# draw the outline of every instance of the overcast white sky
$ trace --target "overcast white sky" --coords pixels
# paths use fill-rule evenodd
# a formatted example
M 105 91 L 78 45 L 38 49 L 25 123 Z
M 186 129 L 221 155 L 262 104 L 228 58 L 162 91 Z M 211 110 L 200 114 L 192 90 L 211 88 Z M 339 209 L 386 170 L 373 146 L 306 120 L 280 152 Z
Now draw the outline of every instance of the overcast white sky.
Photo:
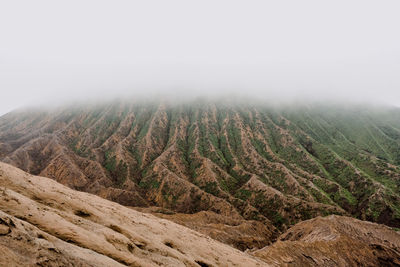
M 152 1 L 88 0 L 70 1 L 25 1 L 0 1 L 0 114 L 23 105 L 35 103 L 53 103 L 65 100 L 105 97 L 124 94 L 147 94 L 151 92 L 185 92 L 189 94 L 225 94 L 233 92 L 256 97 L 260 96 L 269 99 L 307 97 L 381 101 L 400 106 L 400 1 L 375 0 L 317 1 L 298 0 L 288 1 L 217 0 L 207 1 Z

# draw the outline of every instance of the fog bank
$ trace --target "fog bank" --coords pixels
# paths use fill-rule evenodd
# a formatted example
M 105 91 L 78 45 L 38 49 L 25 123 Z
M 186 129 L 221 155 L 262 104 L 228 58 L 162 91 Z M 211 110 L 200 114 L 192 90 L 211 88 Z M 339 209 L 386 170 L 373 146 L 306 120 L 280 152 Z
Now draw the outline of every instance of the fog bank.
M 12 109 L 26 105 L 54 105 L 65 102 L 91 100 L 104 100 L 117 97 L 141 97 L 164 96 L 180 99 L 185 99 L 199 96 L 216 97 L 232 96 L 281 101 L 313 100 L 324 101 L 346 101 L 384 103 L 400 106 L 400 37 L 397 33 L 400 22 L 400 1 L 246 1 L 156 1 L 118 1 L 3 1 L 0 5 L 0 31 L 2 38 L 0 45 L 0 115 Z

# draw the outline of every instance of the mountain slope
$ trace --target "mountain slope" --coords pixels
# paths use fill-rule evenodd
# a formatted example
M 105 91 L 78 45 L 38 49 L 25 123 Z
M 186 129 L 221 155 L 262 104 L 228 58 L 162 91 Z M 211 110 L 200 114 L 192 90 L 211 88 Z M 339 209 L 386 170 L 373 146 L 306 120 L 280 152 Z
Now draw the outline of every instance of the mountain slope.
M 267 266 L 261 260 L 179 225 L 150 215 L 141 213 L 112 202 L 90 194 L 75 191 L 47 178 L 30 175 L 12 166 L 0 162 L 0 249 L 1 253 L 0 260 L 0 266 L 24 266 L 28 265 L 51 266 L 209 266 Z
M 142 102 L 123 101 L 98 105 L 78 106 L 55 110 L 33 110 L 13 112 L 0 118 L 0 159 L 31 173 L 52 178 L 72 188 L 92 193 L 128 206 L 157 206 L 183 213 L 194 213 L 205 210 L 236 219 L 257 220 L 283 231 L 292 224 L 321 215 L 335 214 L 348 215 L 400 228 L 400 110 L 387 108 L 378 109 L 361 107 L 321 106 L 272 108 L 265 105 L 206 101 L 196 101 L 179 104 L 172 104 L 164 101 Z

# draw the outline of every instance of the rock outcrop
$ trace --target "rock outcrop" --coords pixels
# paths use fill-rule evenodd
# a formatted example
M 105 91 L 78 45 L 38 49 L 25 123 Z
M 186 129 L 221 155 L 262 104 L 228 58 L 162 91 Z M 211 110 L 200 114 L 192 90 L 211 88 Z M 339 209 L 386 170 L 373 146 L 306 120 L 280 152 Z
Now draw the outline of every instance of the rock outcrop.
M 254 252 L 253 254 L 263 259 L 269 264 L 273 266 L 340 266 L 344 267 L 351 266 L 400 266 L 400 234 L 389 227 L 348 217 L 331 215 L 323 218 L 319 217 L 296 224 L 280 237 L 277 242 L 270 246 Z

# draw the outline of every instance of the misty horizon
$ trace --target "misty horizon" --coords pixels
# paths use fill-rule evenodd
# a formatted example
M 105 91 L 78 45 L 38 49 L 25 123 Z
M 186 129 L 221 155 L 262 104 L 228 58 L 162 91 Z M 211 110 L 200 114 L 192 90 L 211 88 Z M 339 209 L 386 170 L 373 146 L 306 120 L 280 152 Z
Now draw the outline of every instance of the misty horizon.
M 245 98 L 277 102 L 320 101 L 329 103 L 334 102 L 382 104 L 400 106 L 400 38 L 396 33 L 400 18 L 397 14 L 400 4 L 395 1 L 336 1 L 332 3 L 309 1 L 283 3 L 228 1 L 192 3 L 181 1 L 134 3 L 122 1 L 117 4 L 107 1 L 70 1 L 66 3 L 57 3 L 50 1 L 24 1 L 23 4 L 10 2 L 1 4 L 0 23 L 7 26 L 0 29 L 3 38 L 0 47 L 0 87 L 3 93 L 0 103 L 0 115 L 24 106 L 59 105 L 72 102 L 95 101 L 105 101 L 116 98 L 166 97 L 181 100 L 198 97 L 219 98 L 230 97 Z

